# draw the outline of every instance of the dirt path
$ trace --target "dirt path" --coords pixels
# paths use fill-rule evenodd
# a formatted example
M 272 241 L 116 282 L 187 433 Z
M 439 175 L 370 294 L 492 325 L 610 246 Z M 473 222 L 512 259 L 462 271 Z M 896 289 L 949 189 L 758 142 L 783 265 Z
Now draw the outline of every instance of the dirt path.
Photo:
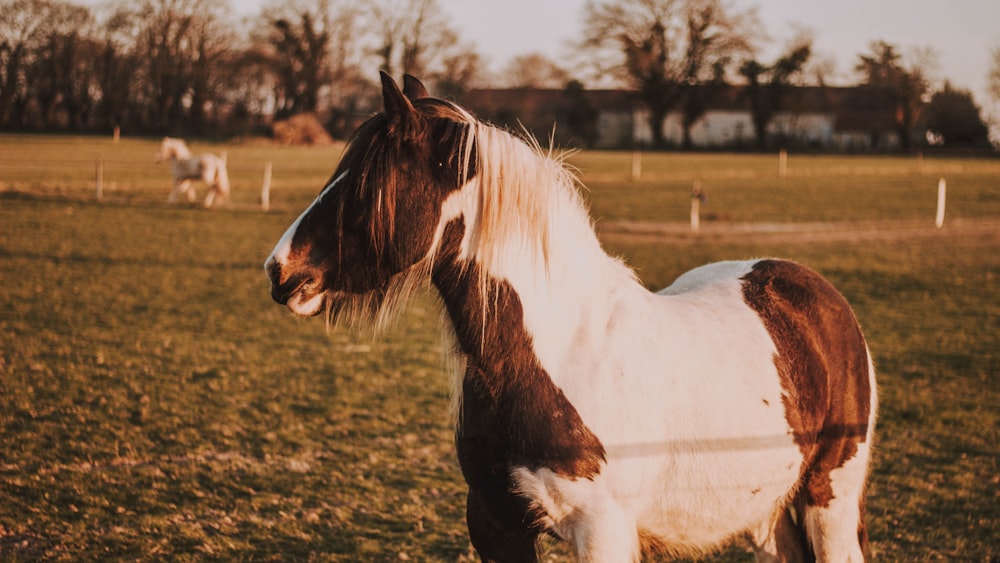
M 941 228 L 936 228 L 932 222 L 899 221 L 820 223 L 736 223 L 714 222 L 702 223 L 697 233 L 692 232 L 688 223 L 666 223 L 623 221 L 602 221 L 597 224 L 597 231 L 602 240 L 615 243 L 630 244 L 664 244 L 686 242 L 702 239 L 715 240 L 733 238 L 758 241 L 777 242 L 795 241 L 804 242 L 839 242 L 905 240 L 926 237 L 953 237 L 968 236 L 992 238 L 996 240 L 1000 251 L 1000 219 L 957 219 L 947 223 Z

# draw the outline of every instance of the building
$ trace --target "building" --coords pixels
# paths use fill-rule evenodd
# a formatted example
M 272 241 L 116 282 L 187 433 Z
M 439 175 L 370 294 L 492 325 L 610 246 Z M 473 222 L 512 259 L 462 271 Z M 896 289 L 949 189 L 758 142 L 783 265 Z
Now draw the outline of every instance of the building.
M 791 148 L 839 152 L 897 151 L 901 146 L 896 116 L 897 107 L 890 90 L 864 87 L 788 87 L 782 91 L 779 108 L 766 122 L 764 143 L 758 142 L 754 122 L 754 101 L 748 86 L 696 86 L 702 112 L 693 122 L 689 130 L 692 148 L 707 150 L 739 150 Z M 651 145 L 653 137 L 648 110 L 636 92 L 620 90 L 584 90 L 570 87 L 564 90 L 548 89 L 483 89 L 469 91 L 460 102 L 484 120 L 512 128 L 525 128 L 544 142 L 551 137 L 559 146 L 578 146 L 590 148 L 631 148 Z M 684 146 L 683 113 L 674 110 L 660 124 L 666 145 L 676 147 Z

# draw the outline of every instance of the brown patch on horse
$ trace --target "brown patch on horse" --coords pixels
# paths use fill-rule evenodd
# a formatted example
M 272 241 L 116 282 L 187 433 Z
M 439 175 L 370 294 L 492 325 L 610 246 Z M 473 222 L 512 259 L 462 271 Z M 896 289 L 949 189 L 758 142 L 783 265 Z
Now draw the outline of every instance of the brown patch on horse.
M 463 384 L 463 404 L 459 425 L 459 440 L 471 449 L 482 450 L 474 459 L 503 463 L 505 475 L 511 466 L 546 467 L 563 476 L 573 478 L 593 478 L 599 473 L 606 456 L 603 444 L 587 427 L 574 407 L 541 366 L 533 350 L 531 337 L 524 325 L 522 305 L 516 292 L 507 281 L 491 279 L 484 289 L 479 282 L 481 275 L 476 264 L 463 264 L 454 259 L 463 222 L 459 219 L 452 222 L 446 229 L 439 262 L 434 269 L 433 277 L 455 329 L 458 345 L 467 359 L 467 369 Z
M 592 479 L 598 475 L 606 458 L 604 446 L 584 422 L 575 408 L 542 367 L 533 351 L 531 337 L 524 325 L 522 305 L 515 290 L 506 281 L 491 279 L 483 286 L 478 265 L 462 263 L 457 257 L 464 226 L 463 220 L 457 219 L 447 225 L 432 277 L 454 326 L 457 345 L 468 361 L 462 385 L 462 401 L 456 433 L 457 451 L 463 474 L 470 487 L 468 523 L 472 534 L 485 538 L 535 537 L 542 531 L 536 524 L 538 519 L 525 498 L 515 494 L 511 474 L 512 467 L 547 468 L 564 477 Z M 481 526 L 486 530 L 472 530 Z
M 805 458 L 802 494 L 806 504 L 826 507 L 833 496 L 829 473 L 856 455 L 858 442 L 865 442 L 868 430 L 871 392 L 867 348 L 857 320 L 845 299 L 832 285 L 812 270 L 791 262 L 764 259 L 754 265 L 751 272 L 742 278 L 744 300 L 761 317 L 777 348 L 774 362 L 781 379 L 786 417 L 796 442 Z

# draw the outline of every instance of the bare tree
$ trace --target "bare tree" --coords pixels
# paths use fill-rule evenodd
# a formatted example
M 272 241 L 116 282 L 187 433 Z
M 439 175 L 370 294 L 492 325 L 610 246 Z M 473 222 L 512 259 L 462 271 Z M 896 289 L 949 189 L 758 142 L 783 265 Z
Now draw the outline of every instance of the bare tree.
M 94 61 L 94 72 L 99 92 L 96 111 L 101 126 L 110 127 L 140 127 L 138 120 L 140 101 L 139 88 L 127 88 L 123 85 L 133 84 L 139 74 L 142 62 L 135 45 L 135 40 L 139 32 L 139 25 L 131 12 L 119 6 L 110 13 L 97 37 L 99 45 L 97 55 Z
M 569 72 L 547 57 L 539 53 L 530 53 L 515 57 L 509 61 L 502 71 L 500 80 L 505 86 L 513 88 L 564 88 L 571 79 Z
M 752 12 L 738 12 L 722 0 L 610 0 L 603 2 L 589 2 L 585 9 L 585 27 L 582 47 L 590 54 L 600 74 L 612 74 L 636 89 L 649 110 L 654 144 L 663 145 L 662 123 L 667 114 L 679 104 L 696 84 L 724 78 L 725 69 L 736 55 L 749 51 L 754 38 L 754 22 L 757 16 Z M 696 115 L 700 109 L 695 102 L 686 111 Z
M 996 102 L 1000 102 L 1000 45 L 992 50 L 992 62 L 987 77 L 987 86 L 990 97 Z
M 23 125 L 24 114 L 23 110 L 28 100 L 28 87 L 26 76 L 28 69 L 33 61 L 32 57 L 44 39 L 42 35 L 52 8 L 48 2 L 37 0 L 2 0 L 0 4 L 0 126 L 14 127 Z
M 935 54 L 929 49 L 917 50 L 911 57 L 911 61 L 907 63 L 894 45 L 880 40 L 870 43 L 870 54 L 860 54 L 855 70 L 862 78 L 862 85 L 885 88 L 892 92 L 897 106 L 896 124 L 903 148 L 908 149 L 912 146 L 915 128 L 920 118 L 925 104 L 924 100 L 930 88 L 930 74 L 934 66 Z
M 267 61 L 271 68 L 277 117 L 285 117 L 295 114 L 333 108 L 334 113 L 354 103 L 357 92 L 359 48 L 359 11 L 346 2 L 336 3 L 329 0 L 301 0 L 294 2 L 275 0 L 263 12 L 263 30 L 259 33 L 261 48 L 257 49 L 260 58 Z
M 137 125 L 145 130 L 158 132 L 187 131 L 201 132 L 207 106 L 216 104 L 224 87 L 218 85 L 217 76 L 223 76 L 222 65 L 232 39 L 225 24 L 228 6 L 223 0 L 143 0 L 136 3 L 119 3 L 109 19 L 109 34 L 104 44 L 102 81 L 105 92 L 115 97 L 112 112 L 120 111 L 123 104 L 121 98 L 126 96 L 130 125 Z M 123 71 L 132 73 L 123 75 L 130 87 L 127 94 L 112 93 L 123 85 L 106 81 L 121 79 Z
M 746 97 L 750 100 L 754 131 L 758 149 L 766 149 L 766 135 L 767 127 L 776 113 L 784 108 L 786 96 L 796 77 L 802 74 L 804 68 L 812 53 L 812 38 L 807 36 L 799 36 L 791 43 L 786 52 L 770 65 L 766 65 L 754 59 L 747 60 L 741 65 L 739 72 L 747 80 Z
M 92 62 L 96 54 L 96 45 L 92 36 L 94 19 L 88 8 L 63 2 L 53 2 L 48 5 L 46 20 L 40 32 L 41 40 L 32 57 L 32 63 L 27 67 L 26 79 L 29 95 L 36 101 L 42 126 L 47 129 L 57 127 L 63 118 L 71 129 L 77 130 L 82 129 L 88 113 L 93 104 L 93 94 L 97 91 L 93 75 Z
M 443 95 L 454 95 L 466 89 L 478 74 L 480 59 L 471 45 L 462 42 L 457 32 L 451 27 L 445 14 L 435 0 L 379 0 L 372 3 L 369 9 L 370 32 L 378 41 L 374 54 L 378 58 L 381 70 L 393 75 L 407 73 L 420 77 L 433 84 L 435 91 Z

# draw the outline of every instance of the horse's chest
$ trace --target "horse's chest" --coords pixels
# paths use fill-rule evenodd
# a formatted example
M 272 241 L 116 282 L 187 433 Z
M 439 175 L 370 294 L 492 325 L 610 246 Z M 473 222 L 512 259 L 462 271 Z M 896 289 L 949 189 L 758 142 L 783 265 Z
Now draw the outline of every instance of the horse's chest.
M 574 407 L 538 366 L 529 364 L 517 373 L 495 373 L 488 367 L 473 363 L 469 365 L 463 384 L 462 409 L 456 436 L 459 459 L 467 479 L 473 486 L 481 482 L 508 481 L 510 469 L 518 465 L 533 468 L 545 467 L 567 477 L 591 478 L 600 472 L 605 456 L 602 444 L 585 424 Z

